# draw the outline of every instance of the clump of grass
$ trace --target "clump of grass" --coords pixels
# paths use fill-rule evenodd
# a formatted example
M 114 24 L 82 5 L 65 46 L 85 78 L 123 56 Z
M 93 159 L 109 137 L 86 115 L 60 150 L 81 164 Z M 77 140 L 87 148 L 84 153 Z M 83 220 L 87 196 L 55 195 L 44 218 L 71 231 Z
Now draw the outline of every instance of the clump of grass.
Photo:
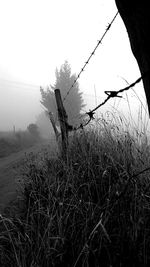
M 71 266 L 75 267 L 80 266 L 148 266 L 150 262 L 149 250 L 150 246 L 150 181 L 149 177 L 150 169 L 150 153 L 148 145 L 141 144 L 126 130 L 122 126 L 112 121 L 109 124 L 106 120 L 102 119 L 97 123 L 96 129 L 93 125 L 92 129 L 84 130 L 72 137 L 69 144 L 67 160 L 64 162 L 61 157 L 49 158 L 46 154 L 35 156 L 33 155 L 27 160 L 23 177 L 22 207 L 16 217 L 14 214 L 11 218 L 1 217 L 0 222 L 1 231 L 0 236 L 0 266 L 7 266 Z

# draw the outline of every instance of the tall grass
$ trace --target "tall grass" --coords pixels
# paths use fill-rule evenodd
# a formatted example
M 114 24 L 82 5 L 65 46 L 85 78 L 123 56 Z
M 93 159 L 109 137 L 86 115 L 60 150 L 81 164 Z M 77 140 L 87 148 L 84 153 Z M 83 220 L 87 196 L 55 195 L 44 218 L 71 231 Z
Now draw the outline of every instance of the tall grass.
M 46 152 L 38 155 L 29 157 L 24 168 L 22 175 L 22 194 L 18 203 L 19 207 L 16 213 L 7 217 L 3 215 L 0 219 L 0 266 L 37 267 L 60 266 L 72 267 L 83 266 L 149 266 L 150 262 L 150 256 L 149 254 L 150 244 L 150 153 L 148 143 L 139 142 L 139 134 L 132 135 L 126 124 L 121 117 L 115 118 L 108 121 L 103 118 L 99 119 L 96 124 L 86 130 L 81 131 L 70 138 L 67 160 L 64 162 L 61 157 L 56 157 L 50 158 Z

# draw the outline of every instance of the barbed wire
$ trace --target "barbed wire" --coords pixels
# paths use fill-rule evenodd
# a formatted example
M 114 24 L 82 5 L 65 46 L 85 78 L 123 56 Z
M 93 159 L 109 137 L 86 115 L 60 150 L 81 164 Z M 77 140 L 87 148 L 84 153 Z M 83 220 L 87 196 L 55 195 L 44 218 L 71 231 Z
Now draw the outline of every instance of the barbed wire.
M 133 87 L 137 84 L 146 76 L 150 73 L 150 71 L 146 71 L 144 74 L 135 81 L 129 85 L 117 91 L 104 91 L 107 96 L 107 98 L 101 103 L 93 109 L 88 112 L 87 112 L 84 114 L 89 116 L 89 119 L 83 124 L 82 122 L 78 127 L 74 127 L 69 125 L 68 131 L 69 129 L 69 131 L 73 130 L 75 131 L 81 129 L 82 129 L 90 123 L 94 118 L 95 111 L 101 107 L 102 106 L 106 104 L 106 102 L 112 98 L 117 97 L 121 98 L 123 97 L 118 95 L 118 94 L 128 90 Z
M 117 16 L 119 12 L 117 12 L 111 21 L 108 25 L 105 31 L 100 39 L 92 52 L 82 68 L 81 69 L 79 73 L 71 86 L 63 99 L 63 103 L 65 101 L 70 92 L 74 86 L 76 82 L 77 82 L 85 68 L 91 59 L 94 55 L 97 49 L 102 42 L 107 33 L 110 29 Z

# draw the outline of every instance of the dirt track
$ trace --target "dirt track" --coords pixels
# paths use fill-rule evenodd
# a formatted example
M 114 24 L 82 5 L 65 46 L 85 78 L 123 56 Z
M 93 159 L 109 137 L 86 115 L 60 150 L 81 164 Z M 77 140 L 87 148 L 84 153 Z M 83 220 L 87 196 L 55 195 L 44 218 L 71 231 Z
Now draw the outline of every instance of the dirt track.
M 17 163 L 22 160 L 25 156 L 25 154 L 28 154 L 32 152 L 36 154 L 37 153 L 43 148 L 45 147 L 46 148 L 47 143 L 43 143 L 45 144 L 41 144 L 34 146 L 33 147 L 19 152 L 11 154 L 11 155 L 2 159 L 0 159 L 0 214 L 3 210 L 5 206 L 6 207 L 9 203 L 11 201 L 16 198 L 17 194 L 16 189 L 17 189 L 17 185 L 15 181 L 17 176 L 17 171 L 15 167 Z

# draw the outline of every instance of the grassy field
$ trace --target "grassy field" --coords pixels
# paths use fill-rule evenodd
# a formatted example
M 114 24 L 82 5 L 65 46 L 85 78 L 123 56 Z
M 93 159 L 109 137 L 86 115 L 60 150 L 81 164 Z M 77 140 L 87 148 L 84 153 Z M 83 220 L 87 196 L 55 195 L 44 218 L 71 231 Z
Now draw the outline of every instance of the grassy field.
M 105 267 L 109 266 L 117 267 L 150 266 L 150 154 L 149 146 L 145 134 L 137 131 L 130 134 L 128 127 L 123 123 L 122 118 L 118 118 L 117 124 L 114 120 L 108 121 L 102 118 L 98 120 L 96 126 L 92 125 L 92 127 L 77 133 L 70 138 L 67 161 L 63 161 L 61 157 L 49 157 L 47 150 L 44 153 L 29 157 L 22 170 L 23 181 L 20 185 L 22 190 L 19 200 L 14 206 L 14 214 L 11 207 L 10 212 L 0 217 L 0 266 L 33 267 L 47 267 L 51 266 L 60 267 L 78 267 L 83 266 L 88 267 Z

